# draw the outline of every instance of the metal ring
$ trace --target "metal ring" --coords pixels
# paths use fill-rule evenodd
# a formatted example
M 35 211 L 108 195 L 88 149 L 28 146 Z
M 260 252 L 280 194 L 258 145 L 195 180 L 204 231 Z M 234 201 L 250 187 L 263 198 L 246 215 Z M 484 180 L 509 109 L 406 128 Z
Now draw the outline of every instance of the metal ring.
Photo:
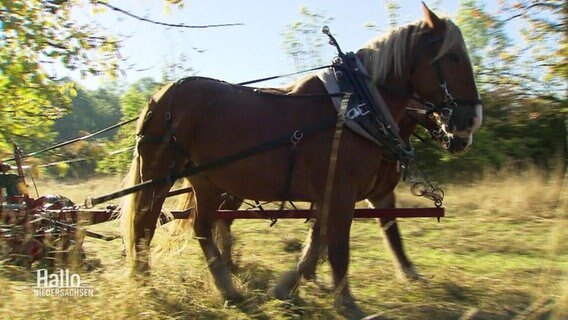
M 89 198 L 86 198 L 84 202 L 84 206 L 86 209 L 90 209 L 94 207 L 93 202 L 93 198 L 91 197 L 87 197 Z
M 424 101 L 424 106 L 427 111 L 432 111 L 436 108 L 435 104 L 434 104 L 430 102 L 426 101 L 425 103 Z
M 441 109 L 440 116 L 445 120 L 447 120 L 451 118 L 453 111 L 450 107 L 446 107 Z
M 290 141 L 292 144 L 293 145 L 292 148 L 295 148 L 296 146 L 299 142 L 304 136 L 304 133 L 300 130 L 296 130 L 292 135 L 290 139 Z
M 416 196 L 420 196 L 424 195 L 425 189 L 426 189 L 426 185 L 422 182 L 415 182 L 411 187 L 411 193 Z

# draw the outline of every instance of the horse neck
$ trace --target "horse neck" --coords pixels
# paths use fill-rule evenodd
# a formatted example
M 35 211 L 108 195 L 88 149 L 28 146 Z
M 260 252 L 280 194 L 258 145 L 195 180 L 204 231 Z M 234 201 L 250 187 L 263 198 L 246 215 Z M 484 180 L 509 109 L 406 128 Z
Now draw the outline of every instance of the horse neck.
M 408 81 L 392 76 L 392 71 L 385 81 L 386 86 L 379 86 L 379 91 L 387 105 L 392 116 L 399 126 L 400 131 L 400 135 L 403 140 L 408 140 L 415 130 L 417 126 L 416 122 L 406 114 L 406 108 L 410 103 L 410 95 L 409 93 L 411 89 Z
M 417 49 L 414 41 L 417 41 L 412 36 L 418 27 L 410 24 L 406 29 L 406 33 L 394 33 L 390 35 L 394 37 L 402 36 L 406 35 L 405 42 L 405 56 L 403 59 L 402 69 L 398 75 L 395 71 L 395 67 L 391 65 L 384 80 L 379 80 L 374 77 L 376 81 L 380 82 L 376 84 L 383 98 L 387 104 L 392 115 L 398 124 L 405 115 L 405 108 L 408 106 L 413 90 L 411 82 L 412 65 L 415 58 Z M 370 61 L 370 63 L 378 63 L 379 58 L 377 57 L 381 49 L 372 49 L 366 47 L 361 49 L 357 53 L 358 57 L 363 61 Z M 367 66 L 369 70 L 366 71 L 370 72 L 375 72 Z M 373 53 L 369 53 L 370 49 Z
M 410 139 L 411 136 L 414 132 L 418 124 L 414 121 L 408 116 L 404 116 L 401 121 L 398 122 L 400 131 L 399 133 L 402 139 L 406 141 L 406 140 Z
M 407 85 L 405 83 L 403 79 L 397 79 L 390 75 L 385 82 L 386 86 L 379 85 L 378 89 L 380 93 L 388 107 L 394 120 L 399 124 L 404 117 L 407 105 L 409 104 L 409 96 L 405 93 Z

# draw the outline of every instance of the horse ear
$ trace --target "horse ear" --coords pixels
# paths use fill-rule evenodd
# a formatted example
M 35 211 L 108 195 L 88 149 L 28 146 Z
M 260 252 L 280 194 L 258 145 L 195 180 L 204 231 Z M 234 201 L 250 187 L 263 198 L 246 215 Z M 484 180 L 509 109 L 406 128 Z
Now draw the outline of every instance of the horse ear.
M 445 27 L 445 26 L 444 22 L 431 11 L 423 1 L 422 3 L 422 7 L 424 15 L 424 19 L 429 28 L 436 32 L 438 32 L 442 31 Z

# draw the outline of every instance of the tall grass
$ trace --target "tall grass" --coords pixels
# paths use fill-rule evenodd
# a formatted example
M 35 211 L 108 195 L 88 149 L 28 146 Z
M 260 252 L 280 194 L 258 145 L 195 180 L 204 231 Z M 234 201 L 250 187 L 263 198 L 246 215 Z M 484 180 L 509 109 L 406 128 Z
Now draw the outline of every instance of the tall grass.
M 384 248 L 378 226 L 371 220 L 356 220 L 352 227 L 350 277 L 355 297 L 366 311 L 394 319 L 458 319 L 464 317 L 480 319 L 568 319 L 568 238 L 566 220 L 566 190 L 561 187 L 561 179 L 551 179 L 534 168 L 519 174 L 500 171 L 472 184 L 446 184 L 444 204 L 447 216 L 438 223 L 433 219 L 401 219 L 400 224 L 408 254 L 427 282 L 402 282 L 396 278 L 390 255 Z M 107 242 L 88 238 L 84 245 L 88 259 L 80 272 L 82 280 L 95 287 L 95 297 L 72 298 L 35 297 L 30 287 L 35 284 L 35 272 L 0 264 L 0 319 L 90 318 L 121 319 L 242 319 L 256 318 L 279 319 L 329 319 L 340 318 L 332 307 L 329 265 L 321 264 L 316 281 L 302 284 L 297 298 L 290 302 L 271 300 L 265 293 L 282 272 L 293 267 L 308 228 L 302 221 L 281 221 L 271 228 L 268 221 L 242 221 L 235 221 L 233 228 L 236 240 L 233 254 L 238 267 L 234 280 L 248 299 L 237 307 L 224 307 L 212 284 L 204 259 L 196 242 L 190 242 L 182 251 L 153 253 L 153 276 L 144 286 L 134 282 L 127 276 L 120 241 Z M 40 182 L 43 192 L 60 192 L 78 202 L 86 195 L 105 193 L 116 187 L 120 178 L 105 178 L 69 186 Z M 431 201 L 413 197 L 404 183 L 397 190 L 399 206 L 432 206 Z M 117 223 L 111 222 L 89 227 L 94 231 L 108 234 L 118 232 Z M 156 237 L 168 237 L 161 227 Z

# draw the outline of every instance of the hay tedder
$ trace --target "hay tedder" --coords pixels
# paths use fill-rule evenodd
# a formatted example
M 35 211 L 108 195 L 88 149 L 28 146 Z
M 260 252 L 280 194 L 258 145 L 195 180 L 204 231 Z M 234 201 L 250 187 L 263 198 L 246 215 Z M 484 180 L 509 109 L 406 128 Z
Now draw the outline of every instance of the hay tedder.
M 116 217 L 118 210 L 117 206 L 110 205 L 103 209 L 82 209 L 66 197 L 58 195 L 44 195 L 35 199 L 29 196 L 20 157 L 20 151 L 14 144 L 14 159 L 16 163 L 17 174 L 6 173 L 11 167 L 5 164 L 0 164 L 2 168 L 0 175 L 0 244 L 0 265 L 8 263 L 28 267 L 35 262 L 50 266 L 57 264 L 66 264 L 72 260 L 81 261 L 84 257 L 82 246 L 85 236 L 92 237 L 108 241 L 115 239 L 115 236 L 108 236 L 85 230 L 84 226 L 95 224 L 111 220 Z

